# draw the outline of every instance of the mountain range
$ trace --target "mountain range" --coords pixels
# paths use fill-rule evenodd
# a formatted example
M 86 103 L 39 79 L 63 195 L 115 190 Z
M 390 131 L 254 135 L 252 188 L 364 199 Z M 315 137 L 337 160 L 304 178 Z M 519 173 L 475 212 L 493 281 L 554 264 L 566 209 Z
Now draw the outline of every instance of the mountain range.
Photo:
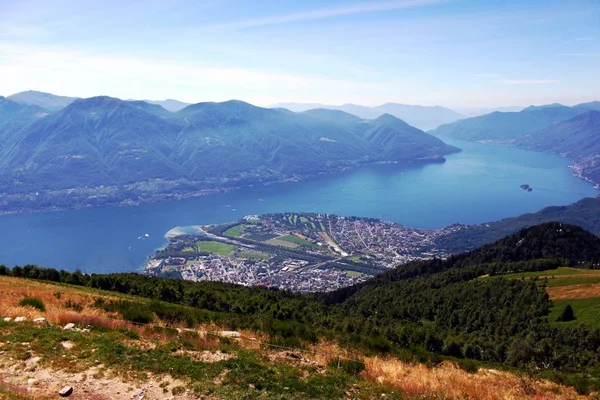
M 341 111 L 319 110 L 297 113 L 282 109 L 269 109 L 234 100 L 220 103 L 197 103 L 172 114 L 161 106 L 141 101 L 128 101 L 107 97 L 95 97 L 87 99 L 76 99 L 64 108 L 54 112 L 4 99 L 0 104 L 0 124 L 10 128 L 2 131 L 3 140 L 0 150 L 0 187 L 4 193 L 0 197 L 5 209 L 68 207 L 95 204 L 108 204 L 176 197 L 220 189 L 292 179 L 297 179 L 359 165 L 381 162 L 444 162 L 443 156 L 459 150 L 387 113 L 369 122 Z
M 596 184 L 600 184 L 600 102 L 596 101 L 568 107 L 560 104 L 553 104 L 541 106 L 531 106 L 519 112 L 495 112 L 490 114 L 458 121 L 454 123 L 443 125 L 429 132 L 437 136 L 456 138 L 467 140 L 501 144 L 508 144 L 535 151 L 549 152 L 570 158 L 574 163 L 572 167 L 575 174 Z
M 443 124 L 450 123 L 466 117 L 450 109 L 439 106 L 429 106 L 409 105 L 394 103 L 388 103 L 375 107 L 371 107 L 353 104 L 335 105 L 329 105 L 314 103 L 280 103 L 271 106 L 271 108 L 285 108 L 295 112 L 301 112 L 313 109 L 327 109 L 343 111 L 347 113 L 352 114 L 364 119 L 374 119 L 384 114 L 389 114 L 403 120 L 409 124 L 423 130 L 427 130 L 435 128 Z

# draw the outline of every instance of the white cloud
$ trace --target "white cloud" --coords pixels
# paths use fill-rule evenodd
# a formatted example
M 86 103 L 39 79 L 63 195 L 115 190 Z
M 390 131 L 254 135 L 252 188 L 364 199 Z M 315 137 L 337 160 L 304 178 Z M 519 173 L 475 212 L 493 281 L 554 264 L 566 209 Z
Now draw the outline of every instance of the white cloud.
M 500 80 L 496 82 L 503 85 L 527 85 L 548 84 L 557 84 L 561 82 L 558 80 Z
M 333 8 L 328 8 L 303 12 L 272 16 L 228 23 L 208 26 L 204 27 L 206 29 L 239 29 L 303 21 L 323 19 L 348 15 L 352 15 L 400 9 L 427 6 L 450 1 L 452 0 L 391 0 L 393 1 L 373 2 L 368 2 Z

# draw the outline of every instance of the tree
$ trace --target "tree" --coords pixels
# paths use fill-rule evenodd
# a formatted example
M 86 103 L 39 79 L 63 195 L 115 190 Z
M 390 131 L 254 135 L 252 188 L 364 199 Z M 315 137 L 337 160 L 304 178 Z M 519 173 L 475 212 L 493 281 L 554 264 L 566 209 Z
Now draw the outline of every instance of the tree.
M 562 322 L 566 322 L 571 321 L 576 319 L 574 312 L 570 304 L 567 304 L 565 308 L 561 314 L 557 319 L 557 321 Z

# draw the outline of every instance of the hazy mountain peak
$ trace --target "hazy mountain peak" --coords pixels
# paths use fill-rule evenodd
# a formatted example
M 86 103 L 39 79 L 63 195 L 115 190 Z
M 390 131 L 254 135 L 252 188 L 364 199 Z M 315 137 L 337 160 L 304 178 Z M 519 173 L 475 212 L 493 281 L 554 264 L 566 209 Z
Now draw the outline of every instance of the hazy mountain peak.
M 529 111 L 545 109 L 550 108 L 563 107 L 567 107 L 559 103 L 550 103 L 552 104 L 543 105 L 539 106 L 531 105 L 523 110 L 521 111 Z
M 59 110 L 67 106 L 77 99 L 76 97 L 60 96 L 49 93 L 32 90 L 27 90 L 29 91 L 20 92 L 7 97 L 11 100 L 23 104 L 39 106 L 48 110 L 53 111 Z

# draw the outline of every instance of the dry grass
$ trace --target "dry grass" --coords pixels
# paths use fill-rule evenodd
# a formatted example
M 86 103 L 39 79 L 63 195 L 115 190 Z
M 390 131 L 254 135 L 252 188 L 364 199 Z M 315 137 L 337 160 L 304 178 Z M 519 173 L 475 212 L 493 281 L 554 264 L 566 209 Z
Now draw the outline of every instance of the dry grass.
M 401 390 L 409 397 L 431 397 L 435 398 L 496 400 L 513 399 L 584 399 L 573 390 L 547 381 L 534 381 L 518 377 L 511 373 L 492 370 L 481 370 L 474 374 L 470 374 L 451 363 L 446 362 L 434 368 L 429 368 L 424 365 L 408 364 L 393 358 L 381 358 L 375 357 L 365 359 L 366 370 L 361 375 L 372 381 L 393 386 Z M 72 322 L 80 326 L 90 325 L 110 329 L 126 327 L 137 332 L 143 340 L 130 342 L 140 347 L 161 345 L 169 341 L 176 332 L 131 325 L 118 319 L 119 315 L 108 313 L 92 306 L 95 298 L 100 296 L 107 300 L 120 299 L 120 297 L 94 293 L 74 287 L 63 287 L 35 281 L 8 277 L 0 277 L 0 315 L 13 317 L 22 316 L 29 318 L 44 317 L 51 323 L 62 325 Z M 338 355 L 353 359 L 361 359 L 362 355 L 339 347 L 335 342 L 322 342 L 302 354 L 303 359 L 323 367 Z M 215 349 L 220 345 L 219 339 L 211 336 L 193 334 L 182 329 L 179 333 L 192 343 L 194 348 Z M 269 340 L 264 334 L 248 331 L 240 331 L 244 340 L 237 341 L 240 347 L 251 349 L 260 349 L 260 343 Z M 18 302 L 25 297 L 36 297 L 42 299 L 47 311 L 43 312 L 30 307 L 19 307 Z M 83 305 L 83 310 L 80 314 L 63 306 L 68 301 Z M 223 328 L 215 325 L 203 325 L 195 328 L 200 331 L 219 331 Z M 266 355 L 281 352 L 281 349 L 267 349 L 263 350 Z M 551 289 L 566 289 L 571 287 L 549 288 Z M 60 298 L 54 293 L 61 292 Z M 596 285 L 596 290 L 600 290 L 600 285 Z M 106 318 L 117 318 L 112 320 Z
M 591 298 L 596 298 L 600 297 L 600 283 L 588 283 L 584 284 L 577 284 L 565 286 L 548 287 L 546 289 L 551 299 L 555 300 L 568 299 Z
M 532 399 L 544 400 L 573 399 L 585 399 L 586 397 L 577 395 L 574 389 L 564 387 L 548 381 L 534 381 L 530 379 L 518 377 L 508 372 L 485 369 L 481 369 L 477 373 L 471 374 L 459 368 L 450 362 L 445 362 L 434 368 L 430 368 L 421 364 L 417 365 L 405 363 L 393 358 L 383 358 L 375 357 L 365 359 L 366 368 L 363 375 L 367 378 L 382 384 L 387 384 L 400 389 L 408 396 L 456 399 L 505 400 Z
M 64 307 L 67 301 L 82 305 L 85 316 L 111 317 L 114 316 L 92 306 L 95 297 L 104 297 L 109 300 L 110 296 L 93 295 L 83 290 L 75 288 L 66 288 L 46 283 L 10 277 L 0 277 L 0 311 L 0 315 L 14 318 L 19 316 L 23 316 L 29 319 L 43 317 L 50 322 L 55 324 L 73 322 L 84 315 Z M 45 313 L 31 307 L 23 307 L 18 304 L 24 297 L 34 297 L 42 300 L 46 309 Z

